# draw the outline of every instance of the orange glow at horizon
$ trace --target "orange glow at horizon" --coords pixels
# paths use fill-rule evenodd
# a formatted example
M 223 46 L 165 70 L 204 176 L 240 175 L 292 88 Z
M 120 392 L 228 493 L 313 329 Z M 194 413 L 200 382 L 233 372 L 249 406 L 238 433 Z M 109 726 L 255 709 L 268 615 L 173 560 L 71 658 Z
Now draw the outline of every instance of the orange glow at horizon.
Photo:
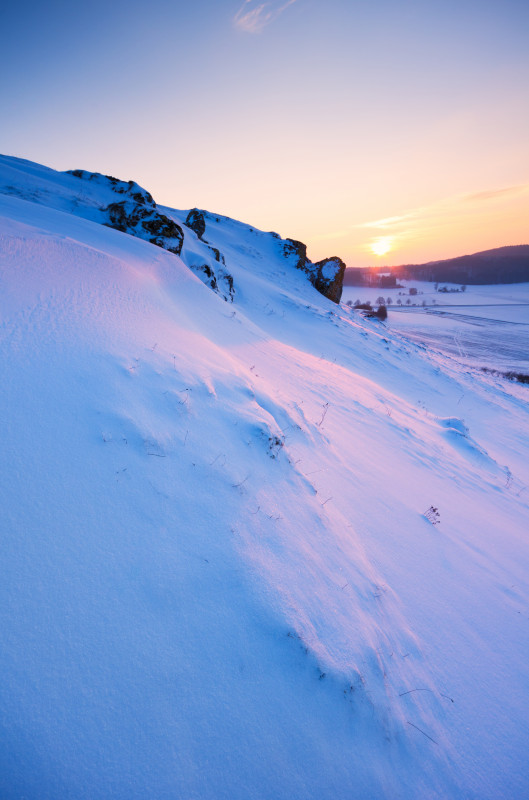
M 324 259 L 330 251 L 339 254 L 348 267 L 391 266 L 402 264 L 418 264 L 455 257 L 510 245 L 529 244 L 527 221 L 529 213 L 529 180 L 515 184 L 491 186 L 487 191 L 465 192 L 441 198 L 421 206 L 408 206 L 401 203 L 397 195 L 389 206 L 386 195 L 384 210 L 392 214 L 366 221 L 354 222 L 357 211 L 352 204 L 344 204 L 341 220 L 334 217 L 326 224 L 335 226 L 332 234 L 327 233 L 314 237 L 314 225 L 309 226 L 303 220 L 297 233 L 300 240 L 307 242 L 313 261 Z

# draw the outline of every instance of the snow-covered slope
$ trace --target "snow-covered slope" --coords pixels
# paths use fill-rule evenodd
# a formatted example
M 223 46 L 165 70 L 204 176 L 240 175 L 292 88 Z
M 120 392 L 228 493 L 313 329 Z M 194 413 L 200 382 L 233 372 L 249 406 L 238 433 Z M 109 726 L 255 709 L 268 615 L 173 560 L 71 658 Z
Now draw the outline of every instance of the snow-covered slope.
M 527 711 L 529 434 L 527 404 L 519 389 L 465 369 L 322 297 L 278 248 L 279 239 L 228 219 L 206 214 L 206 243 L 185 225 L 187 212 L 160 210 L 186 230 L 180 256 L 102 224 L 97 211 L 110 203 L 92 180 L 94 215 L 78 215 L 71 205 L 71 176 L 12 159 L 1 159 L 0 206 L 1 418 L 3 422 L 0 694 L 2 734 L 1 798 L 211 798 L 480 798 L 523 797 L 529 789 Z M 210 247 L 217 248 L 235 285 L 233 304 L 225 302 L 192 272 Z
M 62 174 L 25 160 L 0 156 L 0 192 L 72 214 L 116 229 L 142 239 L 181 256 L 185 238 L 185 261 L 203 282 L 227 300 L 233 300 L 234 292 L 233 276 L 226 270 L 224 255 L 203 236 L 207 232 L 210 238 L 211 226 L 233 221 L 196 209 L 180 213 L 170 209 L 163 209 L 157 205 L 150 193 L 131 180 L 124 182 L 114 177 L 75 169 Z M 276 233 L 260 233 L 262 250 L 263 236 L 268 240 L 267 251 L 301 271 L 321 294 L 337 303 L 341 298 L 345 268 L 344 262 L 339 257 L 332 257 L 316 263 L 309 261 L 305 244 L 291 239 L 283 239 Z M 253 232 L 252 228 L 243 225 L 245 232 Z

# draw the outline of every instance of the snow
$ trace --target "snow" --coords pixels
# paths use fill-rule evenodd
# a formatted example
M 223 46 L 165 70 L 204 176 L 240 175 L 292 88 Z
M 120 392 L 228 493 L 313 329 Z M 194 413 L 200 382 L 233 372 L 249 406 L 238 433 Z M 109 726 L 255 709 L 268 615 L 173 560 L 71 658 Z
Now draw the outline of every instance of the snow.
M 465 292 L 443 293 L 436 292 L 432 283 L 408 282 L 419 290 L 417 296 L 405 297 L 401 290 L 401 298 L 393 292 L 392 303 L 389 307 L 387 325 L 392 331 L 401 333 L 409 340 L 425 345 L 453 358 L 465 365 L 503 372 L 529 373 L 529 284 L 515 284 L 488 286 L 469 286 Z M 364 289 L 360 287 L 345 287 L 343 302 L 355 302 L 360 291 L 362 300 L 376 304 L 381 289 Z M 403 301 L 401 308 L 394 305 L 395 299 Z M 408 300 L 415 306 L 405 305 Z
M 499 305 L 510 304 L 529 303 L 529 283 L 486 285 L 468 285 L 463 293 L 459 284 L 439 283 L 437 287 L 458 290 L 451 292 L 440 292 L 435 290 L 435 284 L 430 282 L 398 279 L 402 288 L 390 287 L 390 288 L 351 286 L 344 286 L 342 301 L 346 303 L 349 299 L 354 303 L 356 299 L 376 303 L 378 296 L 390 297 L 395 305 L 400 297 L 403 306 L 408 299 L 420 306 L 423 300 L 429 306 L 434 304 L 440 306 Z M 417 295 L 409 295 L 409 288 L 417 288 Z
M 336 264 L 330 261 L 322 266 L 322 275 L 324 279 L 329 280 L 334 280 L 336 273 Z
M 388 326 L 326 300 L 280 254 L 277 238 L 226 218 L 207 215 L 205 239 L 223 254 L 236 291 L 232 305 L 206 287 L 188 268 L 189 260 L 207 255 L 207 246 L 187 228 L 181 257 L 103 225 L 72 200 L 80 180 L 14 159 L 0 160 L 0 348 L 3 382 L 0 406 L 3 423 L 1 624 L 4 644 L 0 654 L 3 743 L 0 796 L 35 798 L 371 798 L 522 797 L 528 792 L 528 580 L 529 426 L 525 390 L 414 342 Z M 89 202 L 97 210 L 112 201 L 92 181 Z M 188 212 L 161 209 L 182 225 Z M 439 525 L 427 520 L 431 506 L 439 509 Z

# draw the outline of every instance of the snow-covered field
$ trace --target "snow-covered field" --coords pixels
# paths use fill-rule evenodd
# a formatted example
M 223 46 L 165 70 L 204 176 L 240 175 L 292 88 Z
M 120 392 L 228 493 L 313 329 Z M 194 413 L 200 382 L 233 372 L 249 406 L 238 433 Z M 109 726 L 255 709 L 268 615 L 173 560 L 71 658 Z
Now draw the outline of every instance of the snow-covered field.
M 465 292 L 439 293 L 434 290 L 434 284 L 414 281 L 403 281 L 405 290 L 382 290 L 373 288 L 345 287 L 342 302 L 359 300 L 376 304 L 379 297 L 391 300 L 387 324 L 390 329 L 399 332 L 414 341 L 446 354 L 469 366 L 483 367 L 504 372 L 513 371 L 529 374 L 529 284 L 518 284 L 487 286 L 468 286 Z M 413 286 L 418 290 L 417 296 L 409 296 L 408 289 Z M 397 307 L 398 299 L 403 305 Z M 448 284 L 448 288 L 459 288 Z
M 1 159 L 0 172 L 0 327 L 2 450 L 0 717 L 2 728 L 0 797 L 32 800 L 134 798 L 335 800 L 339 799 L 522 798 L 529 794 L 529 647 L 529 415 L 525 389 L 461 365 L 457 360 L 407 340 L 400 332 L 325 299 L 280 255 L 275 238 L 228 219 L 208 216 L 204 238 L 221 251 L 234 282 L 234 303 L 226 302 L 191 273 L 187 263 L 206 253 L 206 245 L 187 227 L 181 257 L 97 222 L 97 186 L 92 220 L 77 215 L 88 203 L 83 182 L 24 162 Z M 163 209 L 182 224 L 187 213 Z

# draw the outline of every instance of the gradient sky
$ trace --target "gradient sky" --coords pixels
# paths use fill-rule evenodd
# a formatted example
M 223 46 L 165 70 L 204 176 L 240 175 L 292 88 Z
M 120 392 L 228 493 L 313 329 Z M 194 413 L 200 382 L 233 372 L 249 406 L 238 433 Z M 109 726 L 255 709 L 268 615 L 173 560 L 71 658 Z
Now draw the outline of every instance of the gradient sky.
M 198 206 L 307 242 L 311 259 L 340 254 L 348 266 L 419 262 L 529 241 L 529 3 L 525 0 L 420 0 L 355 2 L 348 0 L 202 0 L 189 1 L 92 0 L 84 4 L 53 0 L 3 5 L 0 14 L 0 152 L 33 160 L 58 169 L 83 168 L 139 181 L 160 203 L 179 208 Z M 386 255 L 375 256 L 370 246 L 382 238 L 391 248 Z

